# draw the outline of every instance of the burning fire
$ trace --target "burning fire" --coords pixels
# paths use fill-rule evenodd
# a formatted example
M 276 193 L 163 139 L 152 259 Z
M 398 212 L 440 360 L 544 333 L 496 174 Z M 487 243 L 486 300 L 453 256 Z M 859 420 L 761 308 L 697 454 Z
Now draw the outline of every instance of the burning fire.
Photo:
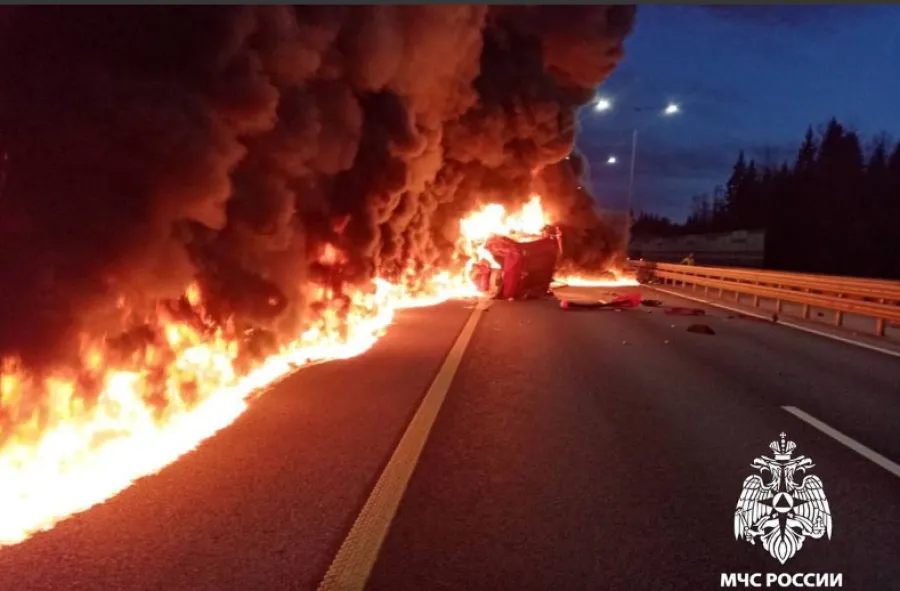
M 393 283 L 378 279 L 350 294 L 349 308 L 327 287 L 315 287 L 313 298 L 321 311 L 313 324 L 288 345 L 252 365 L 240 355 L 241 335 L 230 325 L 216 326 L 208 320 L 200 285 L 189 285 L 183 302 L 200 322 L 190 322 L 161 304 L 150 326 L 148 342 L 124 359 L 108 343 L 84 343 L 80 371 L 60 370 L 52 375 L 36 377 L 12 359 L 3 361 L 0 377 L 0 546 L 15 544 L 69 516 L 111 498 L 140 477 L 157 472 L 236 419 L 246 409 L 252 397 L 299 367 L 322 361 L 357 356 L 373 345 L 390 325 L 396 309 L 437 304 L 448 299 L 480 295 L 466 272 L 435 271 L 425 283 L 411 281 L 423 275 L 410 265 L 406 279 Z M 548 220 L 536 195 L 521 210 L 510 215 L 501 205 L 489 205 L 460 222 L 459 260 L 467 269 L 476 259 L 490 257 L 483 244 L 491 235 L 504 234 L 519 240 L 538 235 Z M 344 256 L 337 248 L 326 246 L 321 261 L 334 263 Z M 563 280 L 570 285 L 592 285 L 587 278 L 570 277 Z
M 472 245 L 483 245 L 491 236 L 499 234 L 505 235 L 515 240 L 539 237 L 542 229 L 551 222 L 542 207 L 540 196 L 532 195 L 530 200 L 525 204 L 519 212 L 507 213 L 506 209 L 500 204 L 491 204 L 465 218 L 460 223 L 461 241 L 468 243 L 462 247 L 468 249 Z
M 496 235 L 504 235 L 518 241 L 526 241 L 540 238 L 542 229 L 551 223 L 549 218 L 542 208 L 540 195 L 532 195 L 530 199 L 519 212 L 508 213 L 501 204 L 491 204 L 461 220 L 458 249 L 466 258 L 465 277 L 470 277 L 472 267 L 481 260 L 487 261 L 494 269 L 500 269 L 499 264 L 485 246 L 489 238 Z
M 571 275 L 558 277 L 556 281 L 571 287 L 612 287 L 635 286 L 641 285 L 634 277 L 630 277 L 619 271 L 614 269 L 607 272 L 608 277 L 593 278 L 581 275 Z

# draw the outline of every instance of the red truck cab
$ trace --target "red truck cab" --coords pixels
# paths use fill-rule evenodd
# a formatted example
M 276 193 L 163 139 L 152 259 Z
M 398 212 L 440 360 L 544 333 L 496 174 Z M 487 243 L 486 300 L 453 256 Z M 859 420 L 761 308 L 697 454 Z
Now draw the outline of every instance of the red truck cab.
M 491 287 L 496 286 L 495 297 L 506 299 L 523 299 L 543 296 L 548 293 L 558 259 L 561 253 L 561 233 L 557 227 L 547 226 L 540 236 L 517 240 L 504 236 L 493 236 L 486 242 L 485 247 L 499 265 L 499 269 L 493 268 L 488 261 L 481 261 L 478 267 L 479 287 L 487 293 L 492 293 Z

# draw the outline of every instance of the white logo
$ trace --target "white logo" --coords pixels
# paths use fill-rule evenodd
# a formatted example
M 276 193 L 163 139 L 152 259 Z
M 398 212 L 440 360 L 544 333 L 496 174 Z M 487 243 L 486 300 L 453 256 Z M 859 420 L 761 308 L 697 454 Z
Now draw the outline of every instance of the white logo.
M 769 445 L 774 457 L 759 456 L 750 465 L 761 473 L 768 471 L 772 479 L 767 484 L 759 473 L 745 479 L 735 512 L 734 523 L 735 538 L 744 540 L 755 545 L 757 537 L 771 555 L 783 564 L 800 550 L 806 537 L 818 539 L 827 534 L 829 541 L 832 533 L 832 517 L 821 479 L 814 475 L 805 475 L 799 485 L 795 480 L 795 472 L 805 472 L 814 466 L 811 459 L 805 456 L 791 457 L 797 445 L 792 441 L 786 441 L 786 434 L 782 432 L 779 441 L 774 441 Z

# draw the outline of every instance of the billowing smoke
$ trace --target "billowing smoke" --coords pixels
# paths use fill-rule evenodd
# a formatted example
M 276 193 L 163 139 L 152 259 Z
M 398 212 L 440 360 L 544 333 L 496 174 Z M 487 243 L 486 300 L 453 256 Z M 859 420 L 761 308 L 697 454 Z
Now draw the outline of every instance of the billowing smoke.
M 8 155 L 0 211 L 0 354 L 19 353 L 32 365 L 57 357 L 87 329 L 99 334 L 121 329 L 120 297 L 138 306 L 181 295 L 189 282 L 199 276 L 222 310 L 248 323 L 297 323 L 305 312 L 304 289 L 311 279 L 333 281 L 334 269 L 318 263 L 325 244 L 337 245 L 350 258 L 341 264 L 339 282 L 397 274 L 411 261 L 420 266 L 443 263 L 451 251 L 460 215 L 483 202 L 519 203 L 539 189 L 552 212 L 573 230 L 567 243 L 574 256 L 594 262 L 610 255 L 589 194 L 578 188 L 577 158 L 567 159 L 574 142 L 574 114 L 615 67 L 634 17 L 634 7 L 338 6 L 296 7 L 131 7 L 89 8 L 13 7 L 0 12 L 0 143 Z

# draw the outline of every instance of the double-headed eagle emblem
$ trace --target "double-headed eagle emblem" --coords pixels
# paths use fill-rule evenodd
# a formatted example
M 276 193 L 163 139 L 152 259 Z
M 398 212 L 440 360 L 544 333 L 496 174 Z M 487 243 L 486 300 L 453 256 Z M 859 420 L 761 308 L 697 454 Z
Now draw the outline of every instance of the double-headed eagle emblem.
M 805 456 L 791 457 L 797 445 L 792 441 L 786 441 L 786 434 L 781 432 L 779 441 L 774 441 L 769 445 L 774 457 L 759 456 L 750 465 L 761 472 L 745 479 L 735 512 L 734 523 L 735 538 L 744 540 L 755 545 L 757 538 L 769 553 L 783 564 L 800 550 L 803 542 L 807 537 L 819 539 L 826 534 L 830 540 L 832 532 L 832 517 L 821 479 L 814 475 L 804 475 L 799 485 L 795 479 L 800 472 L 804 473 L 814 466 L 811 459 Z M 761 475 L 767 471 L 771 478 L 766 482 Z

